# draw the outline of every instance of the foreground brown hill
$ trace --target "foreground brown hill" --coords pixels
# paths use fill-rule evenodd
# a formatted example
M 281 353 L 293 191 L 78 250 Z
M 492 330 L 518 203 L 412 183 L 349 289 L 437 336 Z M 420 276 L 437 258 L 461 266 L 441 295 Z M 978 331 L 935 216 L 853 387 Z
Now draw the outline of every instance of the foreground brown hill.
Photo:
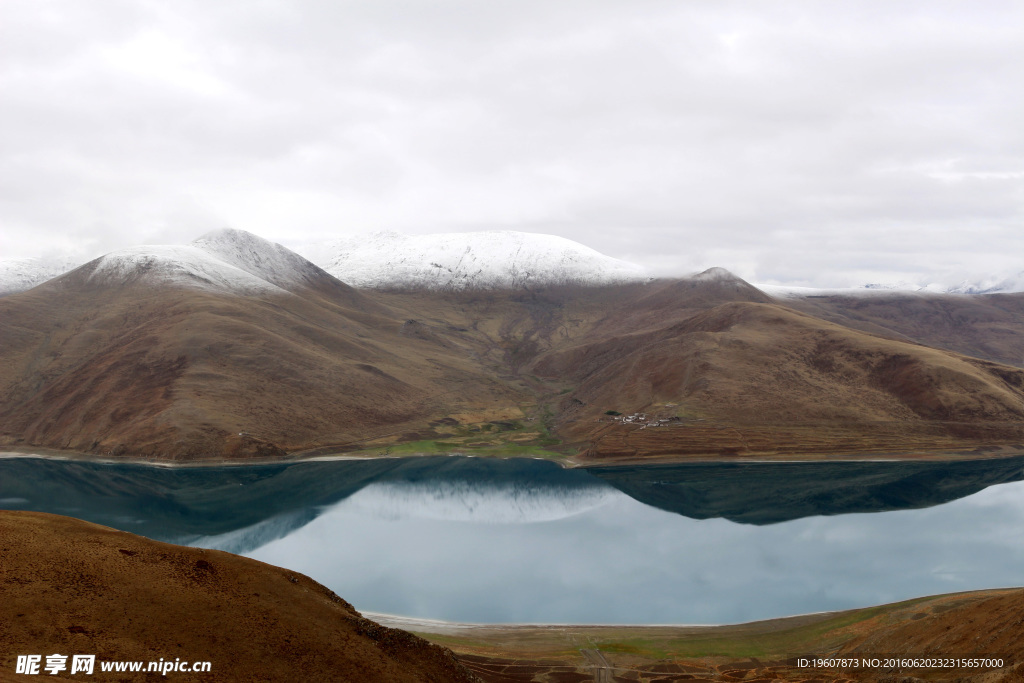
M 279 246 L 266 247 L 254 237 L 243 259 L 229 250 L 236 242 L 205 244 L 204 258 L 224 252 L 262 287 L 243 291 L 219 289 L 199 275 L 181 281 L 176 263 L 124 261 L 115 268 L 95 262 L 27 292 L 0 299 L 0 444 L 181 460 L 273 456 L 297 452 L 382 451 L 410 441 L 430 450 L 486 448 L 504 444 L 521 449 L 562 440 L 561 451 L 600 460 L 752 454 L 806 454 L 913 451 L 1024 443 L 1024 370 L 927 346 L 877 326 L 876 334 L 794 310 L 719 268 L 689 279 L 609 286 L 451 292 L 355 290 Z M 1007 307 L 1003 314 L 1024 327 L 1024 314 Z
M 475 680 L 447 651 L 401 630 L 387 628 L 362 617 L 351 605 L 306 576 L 227 553 L 165 544 L 78 520 L 49 514 L 3 511 L 0 520 L 0 680 L 35 680 L 39 677 L 15 675 L 17 654 L 47 655 L 96 654 L 94 677 L 115 680 L 150 680 L 157 674 L 100 673 L 102 661 L 210 661 L 210 673 L 173 672 L 170 676 L 179 681 L 431 681 L 469 682 Z M 70 667 L 59 676 L 44 674 L 48 680 L 79 680 L 83 674 L 69 675 Z

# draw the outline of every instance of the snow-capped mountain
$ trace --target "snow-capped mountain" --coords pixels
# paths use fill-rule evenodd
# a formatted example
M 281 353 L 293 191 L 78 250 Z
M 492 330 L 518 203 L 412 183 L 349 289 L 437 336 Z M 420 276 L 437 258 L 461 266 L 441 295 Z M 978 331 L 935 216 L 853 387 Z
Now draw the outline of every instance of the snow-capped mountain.
M 192 246 L 221 261 L 283 289 L 290 289 L 295 286 L 310 286 L 330 277 L 328 273 L 293 251 L 248 232 L 235 229 L 222 229 L 207 233 L 192 242 Z
M 70 257 L 61 258 L 25 258 L 0 261 L 0 296 L 21 291 L 27 290 L 73 269 L 82 264 L 81 260 Z
M 126 280 L 140 279 L 245 293 L 279 291 L 325 283 L 369 288 L 492 289 L 564 284 L 601 285 L 651 279 L 643 267 L 601 254 L 595 250 L 559 236 L 509 231 L 495 231 L 408 236 L 392 232 L 379 232 L 360 237 L 308 244 L 294 251 L 242 230 L 224 229 L 205 234 L 188 245 L 144 245 L 118 250 L 89 263 L 91 280 L 102 277 Z M 900 282 L 837 288 L 820 288 L 770 284 L 753 285 L 775 298 L 798 298 L 810 296 L 870 296 L 900 294 L 983 294 L 1024 292 L 1024 271 L 999 273 L 961 281 L 958 285 Z M 0 260 L 0 296 L 24 291 L 81 266 L 79 257 L 56 257 Z M 713 279 L 724 277 L 716 268 L 689 279 Z
M 975 294 L 1005 293 L 1024 292 L 1024 271 L 1012 274 L 1003 273 L 989 276 L 980 280 L 970 281 L 965 280 L 958 285 L 948 288 L 948 293 Z
M 826 296 L 862 297 L 939 293 L 944 293 L 943 289 L 934 289 L 930 287 L 918 287 L 874 286 L 868 285 L 857 287 L 829 288 L 822 288 L 786 285 L 764 284 L 753 284 L 757 288 L 776 299 L 796 299 L 805 297 Z
M 326 272 L 288 249 L 247 232 L 233 229 L 222 229 L 205 234 L 188 245 L 146 245 L 117 250 L 87 264 L 81 268 L 88 282 L 126 283 L 139 282 L 179 286 L 243 294 L 280 293 L 315 284 L 319 280 L 334 280 Z
M 214 290 L 228 290 L 238 293 L 283 292 L 284 290 L 270 282 L 222 260 L 193 245 L 145 245 L 118 250 L 105 255 L 83 267 L 91 270 L 86 277 L 89 282 L 118 283 L 142 282 Z
M 921 285 L 903 282 L 895 284 L 868 284 L 857 287 L 831 288 L 821 288 L 785 285 L 763 284 L 754 284 L 758 289 L 776 298 L 797 298 L 819 296 L 836 296 L 859 297 L 871 296 L 956 294 L 973 295 L 1024 292 L 1024 272 L 1014 275 L 1000 275 L 972 281 L 965 280 L 961 284 L 952 286 L 936 283 Z
M 606 256 L 588 247 L 558 236 L 508 231 L 488 231 L 410 236 L 392 232 L 380 232 L 361 237 L 310 245 L 298 251 L 342 281 L 356 287 L 378 288 L 397 287 L 418 287 L 431 289 L 514 288 L 536 285 L 571 284 L 598 285 L 648 279 L 643 267 Z

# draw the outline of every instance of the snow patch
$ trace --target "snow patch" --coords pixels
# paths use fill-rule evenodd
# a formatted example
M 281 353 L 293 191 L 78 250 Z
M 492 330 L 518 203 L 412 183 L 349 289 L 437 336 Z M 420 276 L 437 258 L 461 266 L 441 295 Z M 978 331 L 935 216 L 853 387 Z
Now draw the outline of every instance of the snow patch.
M 436 289 L 457 289 L 521 288 L 526 286 L 565 284 L 599 285 L 648 279 L 647 272 L 640 266 L 606 256 L 588 247 L 558 236 L 510 231 L 488 231 L 410 236 L 392 232 L 376 232 L 363 237 L 310 245 L 299 252 L 334 276 L 352 286 L 368 288 L 406 287 Z
M 82 265 L 82 261 L 69 257 L 61 258 L 25 258 L 0 261 L 0 295 L 4 295 L 27 290 Z

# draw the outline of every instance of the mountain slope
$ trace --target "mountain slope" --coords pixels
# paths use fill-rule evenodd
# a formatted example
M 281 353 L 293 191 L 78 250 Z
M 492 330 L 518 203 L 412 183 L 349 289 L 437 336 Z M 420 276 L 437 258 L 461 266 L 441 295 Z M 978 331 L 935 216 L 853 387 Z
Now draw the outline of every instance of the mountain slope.
M 205 234 L 192 242 L 191 246 L 227 264 L 284 290 L 293 291 L 298 287 L 335 289 L 339 293 L 346 289 L 331 275 L 298 254 L 280 245 L 244 231 L 233 229 L 222 229 Z
M 280 455 L 286 450 L 357 441 L 405 429 L 460 411 L 460 407 L 515 406 L 522 392 L 490 376 L 473 357 L 472 338 L 439 339 L 406 323 L 410 321 L 310 265 L 297 281 L 324 280 L 314 288 L 293 285 L 294 273 L 273 266 L 256 276 L 192 246 L 155 250 L 117 252 L 34 289 L 0 299 L 0 395 L 0 428 L 4 441 L 92 452 L 186 459 Z M 287 292 L 267 278 L 295 289 Z
M 456 448 L 550 443 L 547 429 L 593 457 L 621 457 L 894 451 L 1024 443 L 1024 370 L 922 346 L 884 325 L 883 313 L 899 319 L 901 312 L 872 297 L 877 313 L 858 322 L 834 312 L 817 317 L 782 304 L 721 268 L 684 279 L 590 285 L 575 283 L 488 288 L 357 290 L 284 248 L 239 231 L 218 231 L 187 246 L 122 249 L 33 289 L 0 300 L 0 443 L 174 459 L 244 458 L 298 451 L 332 452 L 413 442 Z M 1000 303 L 1007 325 L 1024 326 L 1024 312 Z M 671 420 L 651 427 L 607 411 Z
M 181 681 L 331 680 L 444 681 L 471 683 L 477 679 L 460 665 L 448 651 L 401 630 L 387 628 L 362 617 L 350 604 L 304 575 L 228 553 L 170 545 L 71 518 L 39 513 L 0 511 L 0 537 L 4 545 L 4 561 L 0 567 L 0 641 L 6 646 L 0 665 L 5 673 L 14 672 L 16 654 L 44 653 L 40 673 L 50 652 L 97 654 L 93 673 L 101 677 L 101 661 L 125 661 L 210 662 L 209 672 L 174 671 L 171 678 Z M 145 673 L 127 678 L 123 674 L 116 680 L 151 680 Z M 79 680 L 77 674 L 61 680 Z
M 785 305 L 817 317 L 846 326 L 895 339 L 914 342 L 1017 367 L 1024 367 L 1024 294 L 959 295 L 887 293 L 874 296 L 821 295 L 808 298 L 790 298 L 785 300 Z
M 341 280 L 356 287 L 383 288 L 422 288 L 447 290 L 521 288 L 534 286 L 575 284 L 594 285 L 645 280 L 645 271 L 641 267 L 609 257 L 573 241 L 551 235 L 505 231 L 489 231 L 410 236 L 386 232 L 374 233 L 363 237 L 310 246 L 304 252 L 310 259 Z
M 575 388 L 560 401 L 559 431 L 571 440 L 587 445 L 591 457 L 697 453 L 847 452 L 910 447 L 950 447 L 973 440 L 1019 441 L 1024 434 L 1024 371 L 921 346 L 874 336 L 805 315 L 777 305 L 752 302 L 733 302 L 710 307 L 679 322 L 662 323 L 657 311 L 649 319 L 646 329 L 639 324 L 643 311 L 632 311 L 633 330 L 542 354 L 527 370 L 544 378 L 572 381 Z M 626 422 L 606 411 L 626 414 L 649 413 L 647 421 Z

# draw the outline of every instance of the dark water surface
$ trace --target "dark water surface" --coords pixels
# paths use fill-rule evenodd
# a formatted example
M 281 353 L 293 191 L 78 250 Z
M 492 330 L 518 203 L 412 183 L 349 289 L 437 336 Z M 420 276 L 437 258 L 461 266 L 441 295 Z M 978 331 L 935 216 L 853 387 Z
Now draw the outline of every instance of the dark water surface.
M 169 468 L 24 458 L 0 459 L 0 508 L 45 511 L 74 516 L 161 540 L 227 550 L 300 571 L 329 586 L 361 610 L 469 622 L 670 623 L 726 623 L 884 603 L 921 595 L 1024 584 L 1024 458 L 953 462 L 860 462 L 696 464 L 566 470 L 542 460 L 433 457 L 222 467 Z

